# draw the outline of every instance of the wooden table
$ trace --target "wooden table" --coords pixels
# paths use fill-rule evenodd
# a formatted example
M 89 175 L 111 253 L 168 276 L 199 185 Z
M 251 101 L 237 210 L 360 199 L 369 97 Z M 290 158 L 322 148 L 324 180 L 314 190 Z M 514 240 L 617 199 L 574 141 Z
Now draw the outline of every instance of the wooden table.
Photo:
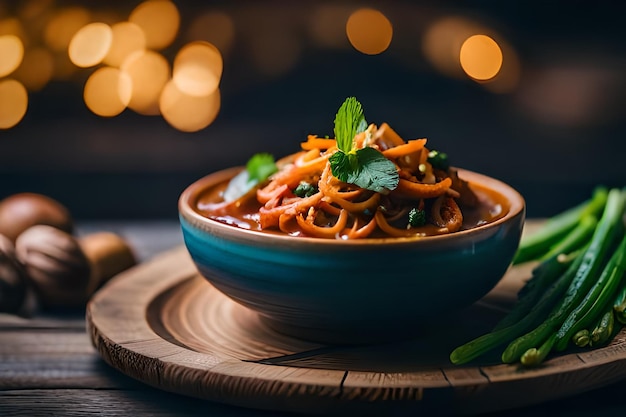
M 205 401 L 169 393 L 150 387 L 123 374 L 105 363 L 93 347 L 85 329 L 84 311 L 65 311 L 52 314 L 40 312 L 28 319 L 0 313 L 0 416 L 22 415 L 27 416 L 51 415 L 62 416 L 78 416 L 96 414 L 115 416 L 189 416 L 193 415 L 228 416 L 284 416 L 288 414 L 247 409 Z M 626 412 L 626 404 L 622 392 L 626 387 L 626 379 L 621 382 L 573 397 L 538 405 L 495 413 L 499 416 L 548 416 L 565 415 L 569 417 L 615 415 Z M 183 243 L 177 221 L 149 222 L 121 222 L 90 222 L 79 225 L 79 233 L 104 230 L 116 232 L 127 238 L 135 250 L 140 261 L 145 261 L 158 254 Z

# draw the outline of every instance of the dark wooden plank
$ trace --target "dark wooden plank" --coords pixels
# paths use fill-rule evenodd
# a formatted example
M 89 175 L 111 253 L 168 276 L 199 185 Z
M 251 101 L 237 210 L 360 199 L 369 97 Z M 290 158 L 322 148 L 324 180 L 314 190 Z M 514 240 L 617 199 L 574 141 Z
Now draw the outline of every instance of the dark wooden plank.
M 97 353 L 85 332 L 34 330 L 32 331 L 0 331 L 0 390 L 17 389 L 83 388 L 101 389 L 122 387 L 127 388 L 138 387 L 140 383 L 107 366 Z
M 51 313 L 38 312 L 32 317 L 27 318 L 5 313 L 0 313 L 0 331 L 8 330 L 12 331 L 25 330 L 23 331 L 40 330 L 52 330 L 56 329 L 79 332 L 85 332 L 85 320 L 83 311 L 75 309 L 71 311 Z M 3 340 L 0 334 L 0 343 Z
M 289 414 L 262 411 L 222 405 L 174 394 L 149 389 L 128 391 L 124 390 L 80 389 L 58 389 L 54 390 L 20 390 L 0 391 L 0 416 L 6 417 L 13 416 L 33 417 L 38 416 L 81 416 L 90 415 L 121 416 L 125 417 L 142 415 L 164 417 L 206 416 L 225 417 L 235 416 L 248 417 L 275 417 L 288 416 Z

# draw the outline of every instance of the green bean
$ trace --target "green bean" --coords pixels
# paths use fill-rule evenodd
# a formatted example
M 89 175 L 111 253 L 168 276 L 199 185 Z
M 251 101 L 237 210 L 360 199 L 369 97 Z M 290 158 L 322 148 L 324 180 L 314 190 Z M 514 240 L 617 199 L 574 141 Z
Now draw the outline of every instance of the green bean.
M 549 287 L 546 291 L 543 291 L 541 297 L 531 310 L 522 316 L 520 320 L 512 322 L 511 325 L 489 332 L 458 347 L 450 353 L 450 361 L 455 364 L 460 364 L 468 362 L 501 345 L 508 343 L 515 338 L 523 334 L 543 321 L 570 284 L 574 274 L 581 262 L 582 257 L 577 257 L 569 266 L 566 272 L 560 275 Z
M 579 331 L 572 337 L 572 339 L 573 343 L 577 346 L 582 348 L 590 344 L 591 335 L 588 329 L 583 329 Z M 552 335 L 556 338 L 556 332 Z
M 595 215 L 589 214 L 582 217 L 577 226 L 573 229 L 561 240 L 553 246 L 543 256 L 539 257 L 539 261 L 544 261 L 560 254 L 568 253 L 581 247 L 590 239 L 594 232 L 597 225 L 598 219 Z
M 626 324 L 626 282 L 621 284 L 622 285 L 616 297 L 614 302 L 613 309 L 615 313 L 615 317 L 618 322 L 622 324 Z
M 610 338 L 613 333 L 614 326 L 615 316 L 614 312 L 611 306 L 602 316 L 600 320 L 591 333 L 590 344 L 592 347 L 604 345 Z
M 604 187 L 596 187 L 591 198 L 576 206 L 559 213 L 549 219 L 543 227 L 535 233 L 522 238 L 514 259 L 512 264 L 517 264 L 537 259 L 549 251 L 551 247 L 558 243 L 565 235 L 576 227 L 582 218 L 588 215 L 598 215 L 605 205 L 608 197 L 608 190 Z
M 506 363 L 516 362 L 527 349 L 543 343 L 551 334 L 562 326 L 563 322 L 578 305 L 588 292 L 592 285 L 607 253 L 612 246 L 614 241 L 623 231 L 622 217 L 624 211 L 626 192 L 618 189 L 611 189 L 608 194 L 605 208 L 587 248 L 575 262 L 578 266 L 572 280 L 563 297 L 544 322 L 532 331 L 519 337 L 508 345 L 502 355 L 502 361 Z
M 521 364 L 527 367 L 536 366 L 542 363 L 550 352 L 554 343 L 556 339 L 556 334 L 552 334 L 539 348 L 530 348 L 521 356 L 520 360 Z
M 615 251 L 602 271 L 599 277 L 580 303 L 568 316 L 557 333 L 557 340 L 555 344 L 555 349 L 561 351 L 565 349 L 572 335 L 581 329 L 591 325 L 613 301 L 617 292 L 626 268 L 626 236 L 624 236 L 619 246 Z
M 538 322 L 534 329 L 525 334 L 521 334 L 515 339 L 510 342 L 502 354 L 502 361 L 505 363 L 512 363 L 518 361 L 523 353 L 527 350 L 543 343 L 556 329 L 556 323 L 555 310 L 559 303 L 562 303 L 562 298 L 571 285 L 574 278 L 583 261 L 583 256 L 578 256 L 569 266 L 567 270 L 560 276 L 553 286 L 554 289 L 558 289 L 558 291 L 554 291 L 553 299 L 550 305 L 550 309 L 542 321 Z M 545 297 L 550 294 L 546 293 Z M 531 312 L 535 312 L 534 308 Z

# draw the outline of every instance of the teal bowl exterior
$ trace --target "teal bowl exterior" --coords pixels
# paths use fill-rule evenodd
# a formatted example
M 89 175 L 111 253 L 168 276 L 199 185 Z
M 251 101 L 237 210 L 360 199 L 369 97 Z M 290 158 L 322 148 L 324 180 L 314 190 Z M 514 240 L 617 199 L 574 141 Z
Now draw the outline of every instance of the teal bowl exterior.
M 223 224 L 203 216 L 194 208 L 200 194 L 235 175 L 237 168 L 209 175 L 189 186 L 179 199 L 180 222 L 185 244 L 200 274 L 216 288 L 235 301 L 257 312 L 266 323 L 277 331 L 303 339 L 332 344 L 377 343 L 416 336 L 434 321 L 452 312 L 459 312 L 481 298 L 495 286 L 507 270 L 518 247 L 525 218 L 525 203 L 520 194 L 503 182 L 468 171 L 460 170 L 460 175 L 471 183 L 477 182 L 504 195 L 510 204 L 508 213 L 497 221 L 469 230 L 447 235 L 418 238 L 385 238 L 348 241 L 297 237 L 246 230 Z

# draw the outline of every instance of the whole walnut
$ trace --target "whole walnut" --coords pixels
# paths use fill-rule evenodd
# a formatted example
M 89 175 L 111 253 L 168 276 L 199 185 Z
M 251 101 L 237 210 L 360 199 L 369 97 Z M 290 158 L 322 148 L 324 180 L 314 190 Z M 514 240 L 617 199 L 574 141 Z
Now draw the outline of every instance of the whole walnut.
M 36 225 L 27 229 L 18 236 L 15 245 L 15 249 L 18 260 L 23 264 L 27 275 L 33 286 L 40 302 L 43 307 L 66 307 L 71 308 L 84 306 L 88 297 L 88 286 L 90 274 L 90 264 L 79 244 L 77 239 L 72 235 L 53 226 L 45 225 Z
M 67 208 L 55 199 L 41 194 L 24 192 L 11 195 L 1 200 L 0 201 L 0 233 L 9 238 L 12 242 L 16 242 L 17 237 L 24 231 L 32 226 L 41 224 L 53 226 L 69 233 L 73 232 L 73 220 Z
M 13 242 L 6 236 L 0 234 L 0 312 L 17 313 L 24 312 L 24 307 L 28 291 L 28 283 L 27 283 L 24 269 L 17 259 Z

